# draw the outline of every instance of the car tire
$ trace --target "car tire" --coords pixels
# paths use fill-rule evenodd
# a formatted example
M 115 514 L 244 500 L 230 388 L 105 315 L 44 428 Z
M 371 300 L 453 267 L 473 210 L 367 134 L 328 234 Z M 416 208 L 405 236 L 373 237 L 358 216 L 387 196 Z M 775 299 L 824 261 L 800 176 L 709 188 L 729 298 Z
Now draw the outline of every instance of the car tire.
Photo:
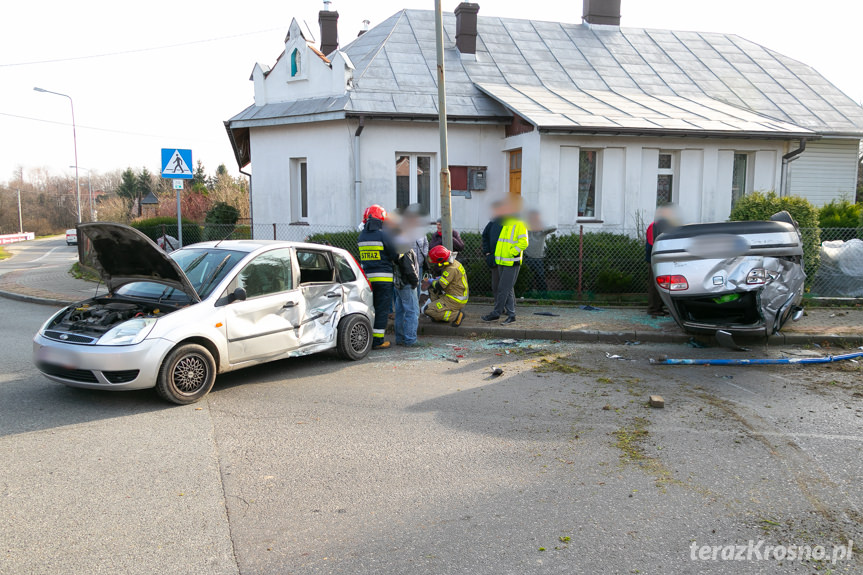
M 212 355 L 205 347 L 195 344 L 184 344 L 171 351 L 163 362 L 159 372 L 156 388 L 158 395 L 168 401 L 182 405 L 194 403 L 203 398 L 213 387 L 216 376 L 216 364 Z
M 370 321 L 364 316 L 360 314 L 353 314 L 344 318 L 339 322 L 337 334 L 337 349 L 340 356 L 344 359 L 355 361 L 361 360 L 367 356 L 372 346 L 372 327 Z

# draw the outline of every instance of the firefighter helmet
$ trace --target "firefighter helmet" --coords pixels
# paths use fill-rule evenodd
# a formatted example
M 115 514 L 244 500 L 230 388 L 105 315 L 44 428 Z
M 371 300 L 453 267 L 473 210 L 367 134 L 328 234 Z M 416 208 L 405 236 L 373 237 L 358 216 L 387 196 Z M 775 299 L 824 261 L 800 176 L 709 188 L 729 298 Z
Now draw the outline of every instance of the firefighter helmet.
M 437 245 L 432 248 L 429 252 L 429 259 L 432 263 L 440 265 L 448 262 L 451 255 L 451 251 L 442 245 Z
M 366 223 L 370 217 L 383 221 L 387 220 L 387 213 L 385 209 L 381 206 L 376 204 L 371 206 L 366 209 L 363 215 L 363 223 Z

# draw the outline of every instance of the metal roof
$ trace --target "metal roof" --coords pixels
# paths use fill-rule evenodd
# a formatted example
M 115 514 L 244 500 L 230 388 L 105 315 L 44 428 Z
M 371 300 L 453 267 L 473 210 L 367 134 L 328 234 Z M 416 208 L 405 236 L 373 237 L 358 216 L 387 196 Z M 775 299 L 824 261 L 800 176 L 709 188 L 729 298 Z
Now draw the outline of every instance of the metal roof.
M 708 134 L 744 133 L 790 137 L 812 133 L 863 136 L 863 109 L 811 67 L 735 35 L 659 30 L 619 28 L 479 16 L 476 58 L 462 56 L 455 48 L 455 15 L 444 14 L 448 114 L 454 117 L 507 119 L 514 111 L 540 128 L 570 130 L 625 128 L 631 131 Z M 355 66 L 353 88 L 342 98 L 307 100 L 249 108 L 231 121 L 301 117 L 328 113 L 406 116 L 434 116 L 437 112 L 434 11 L 402 10 L 342 48 Z

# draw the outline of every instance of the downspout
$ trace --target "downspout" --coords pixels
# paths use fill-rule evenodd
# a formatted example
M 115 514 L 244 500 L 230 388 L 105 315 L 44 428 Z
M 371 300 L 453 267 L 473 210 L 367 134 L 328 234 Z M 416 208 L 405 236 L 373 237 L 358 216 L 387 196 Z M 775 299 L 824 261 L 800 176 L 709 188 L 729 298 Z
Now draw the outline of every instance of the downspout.
M 790 163 L 798 158 L 806 149 L 806 138 L 800 138 L 800 146 L 796 149 L 782 156 L 780 192 L 780 196 L 784 197 L 788 195 L 789 180 L 788 175 Z
M 359 123 L 354 135 L 353 149 L 354 163 L 354 202 L 355 223 L 361 221 L 361 215 L 362 211 L 361 204 L 361 191 L 362 185 L 360 155 L 360 137 L 364 129 L 364 116 L 359 116 Z
M 254 225 L 253 206 L 252 183 L 252 177 L 250 173 L 246 172 L 242 169 L 239 169 L 239 172 L 247 177 L 249 182 L 249 203 L 250 225 L 250 230 L 252 238 L 254 238 Z

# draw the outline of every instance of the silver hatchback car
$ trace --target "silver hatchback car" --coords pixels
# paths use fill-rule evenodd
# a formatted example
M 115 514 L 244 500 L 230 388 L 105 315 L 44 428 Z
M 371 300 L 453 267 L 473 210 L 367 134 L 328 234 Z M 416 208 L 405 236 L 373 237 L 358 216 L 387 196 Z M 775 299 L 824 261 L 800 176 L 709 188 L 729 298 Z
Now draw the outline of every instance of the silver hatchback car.
M 362 360 L 371 349 L 373 312 L 371 287 L 351 254 L 338 248 L 314 244 L 252 240 L 209 242 L 191 245 L 168 255 L 138 230 L 120 224 L 92 223 L 79 225 L 79 259 L 99 271 L 109 294 L 73 304 L 50 318 L 34 337 L 34 362 L 46 377 L 69 386 L 97 389 L 132 390 L 155 387 L 161 398 L 183 405 L 200 400 L 212 389 L 217 374 L 284 358 L 310 354 L 334 348 L 346 359 Z

